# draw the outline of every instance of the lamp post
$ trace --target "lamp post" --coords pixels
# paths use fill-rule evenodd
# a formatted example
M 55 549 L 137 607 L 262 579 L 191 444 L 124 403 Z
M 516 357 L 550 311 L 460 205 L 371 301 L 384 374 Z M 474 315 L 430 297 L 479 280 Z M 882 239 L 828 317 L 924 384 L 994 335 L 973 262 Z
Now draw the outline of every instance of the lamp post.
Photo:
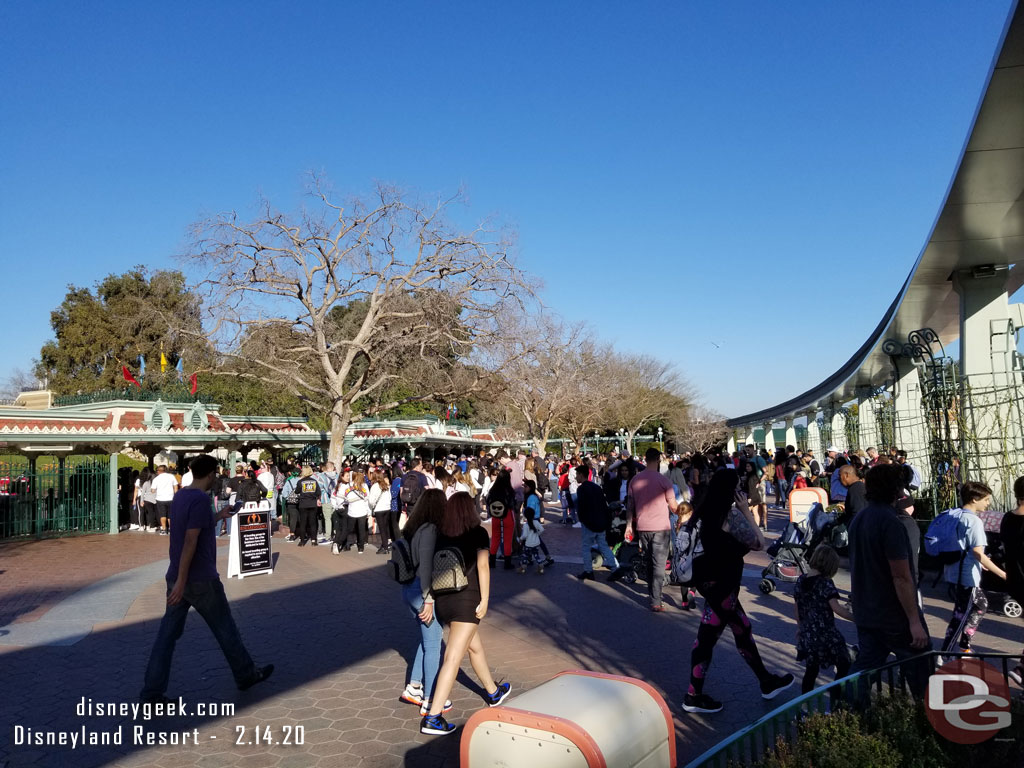
M 599 433 L 596 429 L 594 434 L 595 440 L 595 456 L 599 455 L 600 453 L 599 437 Z
M 664 453 L 663 430 L 663 428 L 659 426 L 657 432 L 661 452 Z

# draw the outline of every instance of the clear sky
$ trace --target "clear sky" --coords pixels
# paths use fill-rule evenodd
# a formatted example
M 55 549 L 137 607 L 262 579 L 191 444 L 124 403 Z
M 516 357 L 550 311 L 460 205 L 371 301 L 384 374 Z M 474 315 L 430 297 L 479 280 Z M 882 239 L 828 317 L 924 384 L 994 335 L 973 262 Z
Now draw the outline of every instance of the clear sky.
M 584 320 L 619 348 L 654 354 L 675 362 L 713 408 L 735 416 L 797 395 L 836 370 L 866 338 L 896 294 L 928 236 L 966 136 L 1012 2 L 1008 0 L 871 2 L 461 2 L 252 2 L 7 2 L 0 5 L 0 239 L 6 323 L 0 378 L 28 365 L 50 333 L 49 316 L 70 283 L 84 285 L 137 264 L 169 268 L 185 246 L 187 226 L 205 213 L 233 209 L 248 212 L 260 193 L 287 210 L 299 202 L 308 170 L 322 171 L 344 193 L 367 192 L 378 179 L 431 195 L 466 188 L 472 217 L 494 216 L 518 228 L 521 265 L 545 278 L 547 304 L 571 320 Z

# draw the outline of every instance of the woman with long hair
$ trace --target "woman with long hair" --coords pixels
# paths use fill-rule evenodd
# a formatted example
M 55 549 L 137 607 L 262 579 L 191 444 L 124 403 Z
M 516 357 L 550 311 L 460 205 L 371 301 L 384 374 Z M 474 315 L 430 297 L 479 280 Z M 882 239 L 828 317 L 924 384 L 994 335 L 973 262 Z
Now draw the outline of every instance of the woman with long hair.
M 385 470 L 381 469 L 372 473 L 370 477 L 371 485 L 368 496 L 368 503 L 377 525 L 377 529 L 380 539 L 380 545 L 376 554 L 387 554 L 391 548 L 390 544 L 398 531 L 392 530 L 390 482 Z
M 343 540 L 347 539 L 347 534 L 353 530 L 356 534 L 358 554 L 363 554 L 368 534 L 368 519 L 370 508 L 368 501 L 369 489 L 366 484 L 364 472 L 359 471 L 352 474 L 352 480 L 345 493 L 345 499 L 348 504 L 346 523 L 346 530 Z M 347 551 L 351 546 L 346 542 L 342 548 Z
M 432 564 L 438 530 L 444 518 L 446 502 L 443 492 L 437 489 L 427 489 L 419 496 L 400 535 L 408 542 L 417 577 L 410 583 L 402 586 L 402 598 L 418 622 L 420 637 L 410 672 L 410 680 L 400 697 L 402 701 L 419 705 L 421 715 L 427 715 L 441 662 L 441 650 L 443 634 L 441 624 L 434 615 L 435 599 L 431 596 Z M 452 705 L 447 700 L 443 711 L 448 711 Z
M 683 709 L 688 712 L 712 713 L 722 710 L 722 704 L 703 692 L 714 647 L 727 625 L 732 630 L 738 652 L 757 677 L 763 699 L 771 699 L 790 686 L 794 679 L 791 674 L 777 675 L 767 672 L 757 649 L 750 622 L 739 601 L 744 556 L 749 550 L 764 550 L 765 540 L 748 507 L 743 493 L 739 491 L 739 474 L 733 469 L 721 469 L 711 477 L 704 497 L 697 505 L 688 525 L 694 528 L 700 524 L 699 536 L 704 552 L 694 559 L 692 582 L 705 601 L 703 614 L 691 656 L 691 672 L 689 688 L 683 703 Z
M 486 503 L 492 521 L 489 565 L 494 568 L 500 543 L 504 556 L 504 568 L 509 571 L 514 567 L 511 555 L 516 528 L 515 494 L 512 487 L 510 471 L 501 468 L 489 490 Z M 494 511 L 502 510 L 501 516 L 495 516 Z
M 461 591 L 435 595 L 435 606 L 438 616 L 450 629 L 443 663 L 437 679 L 428 713 L 421 722 L 421 732 L 428 734 L 447 734 L 456 729 L 443 718 L 444 706 L 452 690 L 463 659 L 468 651 L 473 669 L 484 689 L 486 703 L 492 707 L 501 704 L 512 690 L 509 683 L 496 684 L 488 667 L 483 645 L 478 633 L 479 624 L 488 611 L 490 575 L 488 564 L 488 534 L 482 526 L 471 497 L 466 493 L 456 493 L 447 502 L 435 546 L 435 552 L 448 548 L 456 550 L 461 556 L 468 585 Z

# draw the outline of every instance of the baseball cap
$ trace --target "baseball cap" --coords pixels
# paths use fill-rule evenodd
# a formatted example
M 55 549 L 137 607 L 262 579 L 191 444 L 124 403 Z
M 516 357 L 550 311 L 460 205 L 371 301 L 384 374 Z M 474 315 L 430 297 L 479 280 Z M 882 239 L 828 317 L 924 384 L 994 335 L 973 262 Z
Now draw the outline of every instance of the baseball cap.
M 838 453 L 840 452 L 838 448 L 834 446 L 829 446 L 826 452 L 834 452 Z

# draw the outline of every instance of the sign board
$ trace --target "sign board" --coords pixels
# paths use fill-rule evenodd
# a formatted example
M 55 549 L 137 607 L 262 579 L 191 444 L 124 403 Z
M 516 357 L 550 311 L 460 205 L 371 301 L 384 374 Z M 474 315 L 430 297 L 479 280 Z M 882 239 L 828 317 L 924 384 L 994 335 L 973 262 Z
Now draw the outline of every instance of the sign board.
M 272 513 L 271 503 L 266 500 L 258 502 L 247 502 L 231 519 L 231 529 L 229 549 L 228 577 L 244 577 L 263 573 L 272 574 L 273 568 L 271 527 Z

